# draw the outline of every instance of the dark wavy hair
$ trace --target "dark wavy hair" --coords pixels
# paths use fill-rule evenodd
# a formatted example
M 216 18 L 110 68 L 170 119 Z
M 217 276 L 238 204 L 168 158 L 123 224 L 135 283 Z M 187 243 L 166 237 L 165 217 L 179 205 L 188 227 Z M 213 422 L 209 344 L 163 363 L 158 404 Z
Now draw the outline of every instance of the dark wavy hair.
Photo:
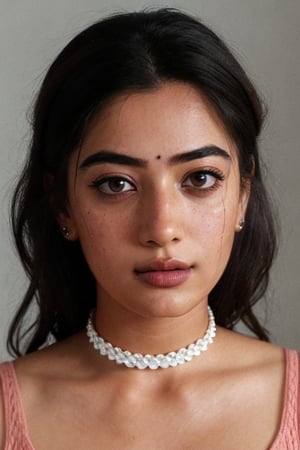
M 13 232 L 18 252 L 29 279 L 28 289 L 11 325 L 8 338 L 8 348 L 11 354 L 18 355 L 31 352 L 46 344 L 50 334 L 59 341 L 82 329 L 96 300 L 95 281 L 84 258 L 78 242 L 68 242 L 63 238 L 56 220 L 55 211 L 64 211 L 67 204 L 67 168 L 70 154 L 80 146 L 91 121 L 104 106 L 120 93 L 154 89 L 162 83 L 175 80 L 189 83 L 204 94 L 217 113 L 237 148 L 241 179 L 251 178 L 251 191 L 244 229 L 236 235 L 229 262 L 220 280 L 209 295 L 209 301 L 219 325 L 231 330 L 240 319 L 262 340 L 268 340 L 268 333 L 260 324 L 253 311 L 253 306 L 265 293 L 269 279 L 269 272 L 275 253 L 277 242 L 272 208 L 263 181 L 257 147 L 257 140 L 263 122 L 264 110 L 255 89 L 238 62 L 221 39 L 200 21 L 176 9 L 162 9 L 112 15 L 94 24 L 77 35 L 62 51 L 51 66 L 43 82 L 34 107 L 32 141 L 26 164 L 13 196 L 11 213 Z M 39 309 L 33 324 L 26 325 L 28 310 L 35 302 Z M 53 176 L 52 189 L 45 189 L 45 173 Z

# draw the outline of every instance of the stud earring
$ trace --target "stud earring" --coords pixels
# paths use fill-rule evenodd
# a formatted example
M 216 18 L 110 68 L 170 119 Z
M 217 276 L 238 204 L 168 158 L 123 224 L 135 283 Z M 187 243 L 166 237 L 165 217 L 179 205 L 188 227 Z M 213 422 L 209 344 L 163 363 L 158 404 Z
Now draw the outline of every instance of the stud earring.
M 70 235 L 70 234 L 69 230 L 67 226 L 63 226 L 62 228 L 62 232 L 63 236 L 67 239 L 69 239 Z
M 245 222 L 246 221 L 242 218 L 241 220 L 240 218 L 238 229 L 238 231 L 240 231 L 244 228 Z

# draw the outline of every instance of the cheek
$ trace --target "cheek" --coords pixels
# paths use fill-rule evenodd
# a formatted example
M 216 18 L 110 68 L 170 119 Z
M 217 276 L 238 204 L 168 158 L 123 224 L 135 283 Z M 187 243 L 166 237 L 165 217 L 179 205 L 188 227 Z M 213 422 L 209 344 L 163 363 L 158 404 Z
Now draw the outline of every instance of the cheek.
M 96 202 L 90 201 L 85 201 L 85 199 L 78 196 L 72 209 L 73 211 L 73 219 L 76 225 L 81 240 L 87 240 L 92 242 L 100 237 L 104 237 L 107 235 L 114 236 L 114 228 L 116 220 L 112 214 L 107 214 L 107 211 Z
M 126 220 L 119 215 L 116 217 L 103 211 L 99 212 L 98 210 L 90 209 L 86 209 L 81 212 L 76 214 L 76 221 L 81 247 L 89 265 L 93 267 L 99 267 L 102 265 L 112 264 L 115 259 L 115 255 L 121 253 L 125 242 L 128 241 L 128 227 L 126 227 Z
M 194 206 L 191 209 L 190 221 L 193 225 L 194 230 L 207 235 L 213 234 L 217 237 L 220 237 L 227 233 L 232 234 L 235 229 L 236 217 L 237 211 L 236 202 L 231 203 L 226 200 L 225 197 L 213 202 L 209 202 Z
M 191 232 L 191 238 L 196 244 L 200 252 L 205 258 L 208 265 L 212 264 L 218 271 L 222 271 L 229 258 L 233 243 L 235 232 L 237 209 L 237 202 L 232 202 L 225 198 L 222 198 L 215 202 L 204 204 L 198 207 L 194 207 L 190 220 Z

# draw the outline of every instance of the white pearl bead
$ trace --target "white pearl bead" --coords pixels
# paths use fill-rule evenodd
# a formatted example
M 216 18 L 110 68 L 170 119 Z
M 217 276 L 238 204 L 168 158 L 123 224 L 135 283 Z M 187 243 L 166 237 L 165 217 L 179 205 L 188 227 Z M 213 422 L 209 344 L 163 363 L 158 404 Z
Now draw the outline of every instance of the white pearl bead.
M 154 370 L 155 368 L 156 370 L 159 366 L 159 360 L 158 362 L 157 358 L 154 357 L 150 359 L 149 364 L 149 368 Z
M 160 361 L 159 366 L 162 368 L 168 368 L 170 364 L 170 363 L 167 357 L 164 358 Z
M 146 362 L 142 359 L 138 359 L 140 360 L 137 360 L 136 366 L 137 368 L 142 370 L 148 367 Z
M 115 360 L 116 358 L 115 354 L 113 350 L 109 350 L 107 354 L 109 360 Z
M 194 354 L 195 356 L 199 356 L 201 353 L 201 349 L 199 345 L 195 345 L 194 350 Z
M 177 363 L 180 364 L 184 364 L 184 359 L 183 355 L 179 354 L 177 354 L 176 359 Z
M 125 360 L 124 363 L 128 368 L 133 368 L 134 366 L 134 364 L 128 360 Z
M 135 359 L 134 355 L 130 355 L 128 358 L 128 361 L 132 363 L 134 366 L 136 363 L 136 357 Z
M 102 344 L 100 347 L 100 354 L 104 356 L 108 353 L 107 352 L 104 346 Z
M 200 344 L 201 351 L 206 351 L 208 346 L 207 341 L 206 343 L 205 341 Z

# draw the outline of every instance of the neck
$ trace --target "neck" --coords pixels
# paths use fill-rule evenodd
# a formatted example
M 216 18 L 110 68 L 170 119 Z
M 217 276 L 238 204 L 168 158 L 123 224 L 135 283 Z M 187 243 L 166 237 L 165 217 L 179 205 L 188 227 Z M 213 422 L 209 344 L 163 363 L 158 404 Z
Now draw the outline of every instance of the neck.
M 98 301 L 94 319 L 95 328 L 101 336 L 115 347 L 119 347 L 123 350 L 127 350 L 132 353 L 153 354 L 163 354 L 177 350 L 194 342 L 205 334 L 208 326 L 208 316 L 207 301 L 203 300 L 192 309 L 183 315 L 175 317 L 143 317 L 125 309 L 115 302 Z

